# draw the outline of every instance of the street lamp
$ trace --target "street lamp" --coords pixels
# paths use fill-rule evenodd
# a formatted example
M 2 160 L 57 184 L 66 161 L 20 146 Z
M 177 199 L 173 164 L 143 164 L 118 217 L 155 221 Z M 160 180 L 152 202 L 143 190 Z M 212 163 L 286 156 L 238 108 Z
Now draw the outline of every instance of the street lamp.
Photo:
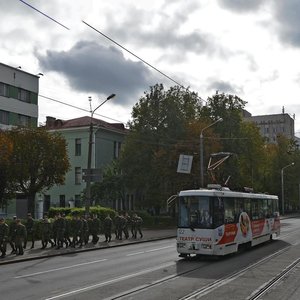
M 200 187 L 203 187 L 204 183 L 204 177 L 203 158 L 203 131 L 208 128 L 214 125 L 219 122 L 223 121 L 222 117 L 216 120 L 216 121 L 209 125 L 205 127 L 201 130 L 200 137 Z
M 282 199 L 282 215 L 284 215 L 284 169 L 288 168 L 289 167 L 294 165 L 294 162 L 292 162 L 292 163 L 286 166 L 281 169 L 281 185 L 282 197 L 281 201 Z
M 89 212 L 91 196 L 91 168 L 92 154 L 93 134 L 93 116 L 96 110 L 109 100 L 116 96 L 115 94 L 112 94 L 105 99 L 102 103 L 97 106 L 94 110 L 90 109 L 91 114 L 89 131 L 89 135 L 88 154 L 87 175 L 86 178 L 86 192 L 85 209 L 85 213 L 87 217 L 89 213 Z M 91 101 L 91 99 L 89 96 L 89 101 Z

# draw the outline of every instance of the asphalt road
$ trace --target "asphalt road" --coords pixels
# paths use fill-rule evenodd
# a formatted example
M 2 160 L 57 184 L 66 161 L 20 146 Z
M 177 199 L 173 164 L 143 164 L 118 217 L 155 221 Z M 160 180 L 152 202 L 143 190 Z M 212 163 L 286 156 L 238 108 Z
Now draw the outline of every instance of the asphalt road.
M 99 250 L 45 258 L 37 260 L 20 262 L 15 264 L 1 265 L 0 288 L 1 299 L 141 299 L 186 299 L 278 299 L 300 299 L 300 292 L 298 286 L 300 275 L 300 244 L 300 218 L 282 220 L 282 233 L 279 239 L 240 253 L 219 259 L 213 258 L 194 258 L 190 260 L 184 260 L 178 257 L 176 250 L 174 238 Z M 258 298 L 254 297 L 269 284 L 270 288 Z M 283 270 L 287 272 L 281 277 L 279 276 Z

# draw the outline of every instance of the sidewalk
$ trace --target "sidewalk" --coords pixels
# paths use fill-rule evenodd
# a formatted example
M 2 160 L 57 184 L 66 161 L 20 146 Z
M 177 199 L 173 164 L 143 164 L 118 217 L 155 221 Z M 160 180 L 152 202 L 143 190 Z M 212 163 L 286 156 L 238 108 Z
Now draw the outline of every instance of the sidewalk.
M 27 247 L 24 251 L 24 255 L 19 255 L 11 254 L 11 246 L 7 245 L 6 257 L 0 259 L 0 265 L 9 264 L 23 261 L 34 260 L 43 258 L 47 257 L 51 257 L 70 254 L 75 253 L 104 249 L 114 247 L 124 246 L 129 244 L 133 244 L 170 238 L 176 238 L 176 228 L 172 228 L 168 229 L 159 229 L 155 230 L 145 229 L 143 231 L 143 238 L 132 239 L 132 238 L 120 240 L 114 240 L 114 234 L 111 236 L 113 237 L 112 241 L 108 243 L 104 242 L 104 236 L 100 234 L 98 243 L 95 245 L 90 242 L 86 245 L 80 248 L 62 248 L 58 250 L 50 247 L 50 244 L 46 249 L 42 249 L 41 241 L 36 241 L 34 249 L 30 249 L 31 245 L 31 241 L 27 243 Z

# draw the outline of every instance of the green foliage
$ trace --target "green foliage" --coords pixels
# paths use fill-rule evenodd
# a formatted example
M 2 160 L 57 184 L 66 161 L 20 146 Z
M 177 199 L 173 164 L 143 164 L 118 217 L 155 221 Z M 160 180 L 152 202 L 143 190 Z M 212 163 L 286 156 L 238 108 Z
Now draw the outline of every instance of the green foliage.
M 10 161 L 10 169 L 14 190 L 22 193 L 28 197 L 28 210 L 34 215 L 34 201 L 36 193 L 46 191 L 54 185 L 57 184 L 63 184 L 65 179 L 65 173 L 69 170 L 70 166 L 67 154 L 66 140 L 57 133 L 51 133 L 42 128 L 17 128 L 7 132 L 7 133 L 13 144 L 13 152 Z
M 85 208 L 75 208 L 55 207 L 51 207 L 49 210 L 48 215 L 50 218 L 54 218 L 56 214 L 61 213 L 59 214 L 64 214 L 67 216 L 65 217 L 70 217 L 73 215 L 85 216 Z M 90 207 L 90 215 L 95 214 L 103 221 L 105 217 L 106 217 L 109 213 L 112 218 L 114 217 L 116 213 L 113 209 L 99 206 L 92 206 L 94 207 Z

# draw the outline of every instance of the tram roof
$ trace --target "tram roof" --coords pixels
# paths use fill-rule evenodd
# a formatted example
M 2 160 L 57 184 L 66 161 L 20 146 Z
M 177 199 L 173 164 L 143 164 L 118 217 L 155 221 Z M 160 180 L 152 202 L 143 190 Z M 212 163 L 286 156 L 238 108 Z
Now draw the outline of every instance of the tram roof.
M 250 193 L 234 191 L 230 190 L 226 188 L 218 189 L 210 189 L 200 188 L 202 189 L 188 190 L 180 191 L 179 196 L 208 196 L 229 197 L 234 197 L 260 199 L 278 199 L 278 197 L 279 196 L 260 193 Z

